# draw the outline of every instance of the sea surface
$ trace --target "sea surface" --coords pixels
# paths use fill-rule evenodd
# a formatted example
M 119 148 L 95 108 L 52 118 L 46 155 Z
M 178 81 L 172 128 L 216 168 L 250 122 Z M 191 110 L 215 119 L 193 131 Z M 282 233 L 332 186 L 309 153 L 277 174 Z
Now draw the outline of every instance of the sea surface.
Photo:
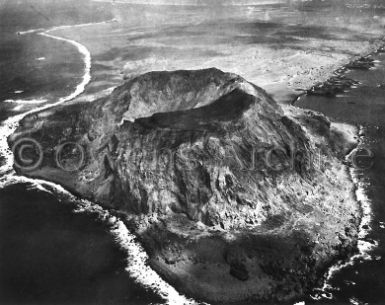
M 359 259 L 351 266 L 344 268 L 335 274 L 329 284 L 335 288 L 330 290 L 336 298 L 330 303 L 353 304 L 383 304 L 385 300 L 385 180 L 385 169 L 385 53 L 379 52 L 370 56 L 375 62 L 375 67 L 368 69 L 349 69 L 341 74 L 360 83 L 333 97 L 327 96 L 304 95 L 293 104 L 299 107 L 311 109 L 324 113 L 334 121 L 355 124 L 360 128 L 359 137 L 361 153 L 365 156 L 366 162 L 356 170 L 356 175 L 364 189 L 365 194 L 370 201 L 373 216 L 369 226 L 371 230 L 366 240 L 377 246 L 371 251 L 370 260 Z
M 34 180 L 11 178 L 12 182 L 5 183 L 13 171 L 7 167 L 8 158 L 0 146 L 0 168 L 7 168 L 0 177 L 0 287 L 0 304 L 161 304 L 167 301 L 171 304 L 197 303 L 180 295 L 144 266 L 145 255 L 119 221 L 100 208 L 90 208 L 90 204 L 68 194 L 59 187 Z M 4 127 L 17 115 L 65 102 L 87 90 L 89 84 L 96 81 L 95 72 L 98 68 L 92 67 L 87 48 L 72 41 L 55 36 L 50 38 L 48 29 L 68 25 L 83 25 L 88 27 L 101 22 L 108 22 L 113 18 L 129 18 L 115 7 L 112 11 L 104 2 L 83 4 L 79 10 L 78 1 L 52 1 L 56 4 L 42 6 L 37 0 L 13 1 L 2 0 L 0 4 L 0 131 L 12 130 Z M 383 202 L 385 195 L 385 179 L 383 174 L 385 169 L 385 54 L 376 54 L 376 68 L 366 71 L 348 71 L 345 75 L 360 82 L 357 88 L 352 88 L 339 97 L 304 96 L 297 101 L 296 106 L 319 110 L 337 121 L 361 125 L 361 145 L 374 153 L 374 166 L 355 173 L 365 187 L 365 194 L 370 201 L 373 213 L 370 225 L 371 230 L 366 240 L 379 245 L 370 254 L 370 259 L 360 257 L 352 264 L 333 274 L 326 289 L 320 293 L 303 297 L 306 304 L 382 304 L 385 300 L 385 209 Z M 168 29 L 169 33 L 183 35 L 183 21 L 197 19 L 201 11 L 193 6 L 174 10 L 172 16 L 179 16 Z M 261 11 L 251 5 L 231 10 L 233 20 L 245 18 L 242 28 L 249 35 L 253 24 L 253 11 Z M 131 57 L 148 56 L 150 64 L 155 53 L 150 47 L 137 50 Z M 157 11 L 167 12 L 163 6 L 149 8 L 146 22 L 159 17 Z M 133 24 L 139 22 L 134 16 L 142 15 L 143 6 L 131 6 L 130 11 Z M 294 12 L 273 4 L 269 9 L 281 11 L 283 16 L 293 18 Z M 236 43 L 250 49 L 250 36 L 241 36 Z M 225 19 L 214 27 L 218 31 L 229 26 Z M 379 8 L 366 14 L 383 15 L 383 8 Z M 309 3 L 301 15 L 304 19 L 312 8 Z M 315 1 L 314 10 L 322 9 L 323 1 Z M 4 134 L 0 134 L 0 143 L 4 144 Z M 196 39 L 194 32 L 189 34 L 190 39 Z M 23 33 L 32 29 L 39 29 L 30 33 Z M 354 1 L 365 4 L 369 1 Z M 62 12 L 57 16 L 51 13 Z M 203 60 L 211 54 L 205 54 Z
M 64 196 L 65 191 L 54 187 L 49 190 L 32 181 L 16 180 L 8 184 L 6 175 L 3 171 L 0 175 L 0 224 L 0 304 L 146 304 L 163 302 L 157 294 L 136 283 L 125 269 L 127 268 L 127 252 L 111 232 L 116 228 L 97 212 L 79 211 L 79 203 L 72 197 Z M 66 6 L 43 6 L 36 1 L 2 1 L 0 5 L 0 130 L 8 134 L 8 130 L 4 124 L 15 116 L 63 101 L 80 93 L 82 88 L 78 85 L 87 83 L 87 51 L 71 42 L 41 35 L 47 30 L 63 25 L 94 23 L 111 20 L 112 16 L 109 12 L 94 14 L 97 9 L 93 4 L 80 9 L 77 1 L 66 1 Z M 7 168 L 7 155 L 0 153 L 0 168 Z M 60 10 L 59 16 L 49 16 L 52 9 Z M 32 29 L 39 29 L 34 33 L 22 33 Z M 0 134 L 2 138 L 0 142 L 4 143 L 5 134 Z M 28 7 L 21 9 L 21 5 Z

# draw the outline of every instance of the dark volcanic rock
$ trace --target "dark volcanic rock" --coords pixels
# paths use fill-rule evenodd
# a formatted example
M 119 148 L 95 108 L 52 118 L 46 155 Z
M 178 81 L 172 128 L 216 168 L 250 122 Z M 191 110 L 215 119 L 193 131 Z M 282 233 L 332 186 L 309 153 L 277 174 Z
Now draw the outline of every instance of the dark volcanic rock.
M 347 64 L 345 67 L 349 69 L 356 70 L 354 69 L 363 70 L 367 70 L 375 66 L 374 60 L 372 58 L 368 57 L 361 57 Z
M 135 232 L 149 253 L 151 266 L 182 291 L 198 298 L 214 301 L 235 301 L 249 299 L 271 299 L 286 300 L 300 295 L 317 283 L 322 272 L 340 253 L 342 248 L 354 246 L 359 209 L 351 194 L 352 186 L 345 168 L 337 157 L 337 153 L 328 147 L 334 135 L 329 122 L 318 115 L 310 115 L 298 109 L 284 110 L 260 88 L 236 75 L 213 69 L 195 71 L 151 72 L 128 81 L 114 90 L 111 96 L 90 103 L 72 104 L 26 117 L 17 131 L 9 140 L 11 146 L 24 137 L 34 138 L 44 149 L 43 161 L 33 168 L 16 167 L 18 173 L 54 181 L 83 196 L 122 213 L 129 228 Z M 316 162 L 315 156 L 322 156 L 322 164 Z
M 318 95 L 332 97 L 336 96 L 337 94 L 341 94 L 352 87 L 355 86 L 359 85 L 359 82 L 352 79 L 350 79 L 341 75 L 337 76 L 335 76 L 330 78 L 325 82 L 318 84 L 314 86 L 309 90 L 307 92 L 308 95 Z

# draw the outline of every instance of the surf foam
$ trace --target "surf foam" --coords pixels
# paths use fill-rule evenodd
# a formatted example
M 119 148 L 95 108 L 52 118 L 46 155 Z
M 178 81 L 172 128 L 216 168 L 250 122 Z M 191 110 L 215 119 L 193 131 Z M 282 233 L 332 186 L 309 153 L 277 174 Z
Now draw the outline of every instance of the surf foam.
M 371 253 L 378 245 L 377 241 L 367 242 L 367 237 L 371 231 L 371 224 L 373 216 L 371 201 L 366 194 L 366 190 L 369 184 L 361 179 L 360 179 L 358 171 L 353 166 L 349 168 L 350 175 L 355 187 L 355 196 L 357 201 L 360 205 L 362 213 L 361 221 L 359 227 L 357 247 L 358 249 L 358 253 L 349 258 L 347 261 L 340 261 L 331 267 L 329 269 L 324 282 L 323 287 L 319 289 L 315 289 L 316 294 L 310 295 L 310 297 L 315 300 L 326 299 L 332 299 L 333 297 L 332 291 L 336 289 L 330 284 L 330 282 L 336 273 L 347 267 L 352 266 L 358 262 L 373 260 Z M 346 161 L 351 160 L 351 156 L 354 150 L 346 156 Z M 358 134 L 363 134 L 363 128 L 361 125 Z M 358 148 L 361 142 L 362 141 L 358 140 L 357 146 Z
M 78 49 L 78 51 L 82 54 L 84 62 L 84 74 L 81 83 L 77 85 L 76 89 L 69 95 L 61 98 L 56 102 L 27 112 L 16 116 L 11 117 L 2 123 L 0 127 L 0 155 L 5 158 L 5 164 L 0 167 L 0 175 L 12 172 L 12 168 L 14 160 L 11 148 L 8 147 L 7 139 L 11 134 L 15 132 L 20 122 L 25 116 L 57 106 L 73 99 L 84 92 L 86 85 L 91 81 L 91 55 L 87 48 L 81 44 L 73 40 L 60 37 L 49 34 L 51 31 L 59 29 L 67 28 L 70 26 L 64 26 L 60 27 L 55 27 L 37 34 L 43 36 L 69 43 Z M 42 29 L 36 29 L 18 33 L 23 35 L 37 32 Z M 82 25 L 77 25 L 76 27 L 84 26 Z M 84 24 L 85 26 L 90 24 Z
M 12 99 L 9 99 L 2 101 L 6 103 L 25 104 L 39 104 L 47 102 L 47 100 L 45 99 L 34 99 L 26 100 L 20 99 L 16 100 Z
M 195 300 L 189 299 L 177 292 L 175 288 L 170 285 L 166 282 L 152 269 L 147 265 L 148 256 L 142 247 L 136 240 L 135 236 L 131 234 L 123 222 L 98 205 L 85 200 L 80 200 L 66 190 L 61 186 L 47 181 L 20 176 L 16 176 L 12 168 L 14 161 L 12 150 L 8 147 L 7 138 L 16 131 L 20 121 L 26 116 L 31 114 L 57 106 L 73 99 L 84 92 L 85 88 L 91 79 L 91 54 L 85 46 L 73 40 L 68 39 L 50 34 L 54 30 L 92 25 L 91 23 L 72 26 L 67 26 L 55 27 L 37 34 L 39 35 L 66 42 L 76 47 L 83 56 L 85 68 L 82 81 L 70 95 L 61 98 L 55 103 L 38 108 L 23 114 L 11 117 L 2 123 L 0 127 L 0 155 L 5 156 L 6 164 L 0 167 L 0 188 L 17 183 L 29 183 L 33 187 L 42 191 L 53 193 L 58 196 L 66 199 L 77 204 L 76 212 L 97 212 L 101 220 L 107 222 L 112 225 L 111 232 L 112 235 L 122 248 L 126 250 L 127 257 L 126 260 L 127 265 L 125 269 L 134 280 L 145 288 L 149 288 L 165 300 L 166 304 L 173 305 L 192 305 L 198 304 Z M 22 31 L 22 34 L 27 34 L 39 32 L 39 30 Z

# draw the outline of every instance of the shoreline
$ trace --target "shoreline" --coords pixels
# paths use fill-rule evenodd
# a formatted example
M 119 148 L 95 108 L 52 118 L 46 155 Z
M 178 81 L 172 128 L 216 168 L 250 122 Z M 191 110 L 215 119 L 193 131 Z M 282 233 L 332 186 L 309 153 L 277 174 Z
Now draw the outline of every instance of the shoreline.
M 340 77 L 343 76 L 347 69 L 347 66 L 356 62 L 361 58 L 365 58 L 372 55 L 379 53 L 381 49 L 385 48 L 385 35 L 375 40 L 371 46 L 365 51 L 359 55 L 355 55 L 342 61 L 333 64 L 333 68 L 328 70 L 329 71 L 324 71 L 324 75 L 317 79 L 304 89 L 289 87 L 287 88 L 293 91 L 293 92 L 289 92 L 287 98 L 282 101 L 282 104 L 286 105 L 296 106 L 295 104 L 299 98 L 307 94 L 311 89 L 315 87 L 323 84 L 330 80 L 334 76 Z M 298 93 L 293 93 L 295 91 L 302 91 Z M 290 79 L 289 84 L 294 78 Z M 288 96 L 293 96 L 291 98 Z
M 0 125 L 0 133 L 1 137 L 0 142 L 0 150 L 5 159 L 5 164 L 0 167 L 0 175 L 4 175 L 13 171 L 12 167 L 14 162 L 13 154 L 9 147 L 8 148 L 7 138 L 15 132 L 18 127 L 20 122 L 24 117 L 54 107 L 71 100 L 83 93 L 85 88 L 91 79 L 91 55 L 87 48 L 76 41 L 49 34 L 51 31 L 61 27 L 54 27 L 38 34 L 49 38 L 67 42 L 75 47 L 83 57 L 84 66 L 84 72 L 81 83 L 78 84 L 73 92 L 65 97 L 61 97 L 58 101 L 51 104 L 28 111 L 28 112 L 13 116 L 4 121 Z M 23 32 L 19 32 L 20 35 L 34 33 L 42 29 L 34 29 Z M 67 28 L 69 26 L 63 26 L 63 28 Z M 82 26 L 81 24 L 76 26 Z M 0 187 L 2 187 L 1 183 Z
M 113 237 L 114 241 L 123 249 L 127 255 L 125 271 L 127 271 L 131 279 L 135 282 L 141 285 L 146 289 L 150 289 L 164 299 L 166 305 L 182 304 L 185 305 L 208 305 L 210 304 L 199 302 L 199 303 L 192 299 L 186 297 L 180 293 L 172 286 L 167 282 L 147 264 L 148 256 L 134 234 L 130 232 L 122 220 L 106 209 L 95 203 L 82 198 L 77 197 L 60 185 L 49 181 L 21 176 L 13 176 L 8 178 L 2 188 L 19 183 L 31 183 L 34 188 L 44 192 L 53 193 L 59 198 L 64 199 L 68 202 L 75 205 L 74 213 L 97 214 L 99 220 L 110 226 L 109 234 Z
M 346 259 L 338 259 L 330 266 L 325 274 L 322 287 L 314 287 L 314 292 L 309 295 L 311 299 L 315 300 L 328 299 L 332 299 L 333 295 L 332 291 L 336 289 L 329 283 L 335 275 L 346 267 L 353 266 L 359 261 L 369 261 L 374 260 L 370 254 L 378 245 L 377 240 L 372 243 L 365 240 L 367 236 L 371 233 L 372 229 L 370 225 L 373 218 L 372 204 L 370 199 L 367 197 L 366 192 L 365 184 L 357 173 L 354 167 L 345 164 L 345 166 L 354 187 L 352 191 L 356 201 L 359 205 L 361 212 L 360 222 L 358 226 L 358 233 L 356 251 L 351 252 Z M 313 88 L 317 86 L 322 85 L 329 80 L 332 76 L 343 77 L 348 68 L 348 65 L 356 62 L 361 58 L 365 58 L 378 53 L 385 47 L 384 37 L 376 41 L 380 44 L 375 47 L 375 49 L 367 52 L 362 55 L 355 56 L 350 60 L 339 67 L 330 73 L 330 77 L 323 81 L 318 81 L 310 88 L 300 93 L 288 102 L 289 106 L 297 108 L 311 110 L 307 108 L 300 108 L 295 105 L 298 100 L 309 92 Z M 351 154 L 355 149 L 359 148 L 362 142 L 361 130 L 363 127 L 358 124 L 351 124 L 345 123 L 355 128 L 355 132 L 356 142 L 354 146 L 345 157 L 345 161 L 349 162 Z M 350 89 L 355 89 L 351 85 Z
M 322 288 L 314 288 L 315 291 L 319 290 L 322 292 L 321 296 L 316 295 L 311 297 L 312 299 L 317 300 L 324 298 L 332 299 L 332 293 L 327 290 L 335 290 L 329 283 L 338 272 L 347 267 L 355 265 L 359 260 L 365 261 L 369 261 L 373 260 L 372 256 L 369 253 L 377 247 L 377 242 L 371 243 L 364 240 L 369 235 L 372 230 L 370 224 L 372 220 L 371 200 L 366 196 L 366 191 L 361 180 L 353 167 L 346 166 L 346 170 L 348 173 L 354 186 L 352 191 L 354 196 L 360 207 L 361 213 L 357 240 L 356 251 L 350 253 L 346 259 L 342 260 L 337 260 L 337 262 L 330 267 L 326 274 Z M 357 143 L 353 150 L 346 155 L 345 160 L 349 162 L 349 158 L 353 151 L 359 147 L 361 142 L 358 136 Z M 359 128 L 356 128 L 356 135 L 359 136 Z M 325 291 L 330 296 L 324 296 Z
M 339 252 L 338 250 L 331 250 L 334 248 L 330 248 L 337 242 L 334 241 L 330 243 L 328 243 L 326 238 L 324 243 L 323 241 L 322 244 L 319 246 L 323 249 L 324 245 L 330 249 L 331 253 L 334 256 L 338 256 Z M 315 257 L 316 258 L 320 259 L 320 264 L 325 265 L 326 262 L 328 266 L 329 264 L 329 259 L 324 255 L 320 254 Z M 316 280 L 318 283 L 319 277 L 314 275 L 317 275 L 314 273 L 316 269 L 320 270 L 321 265 L 318 266 L 314 266 L 317 267 L 317 268 L 313 270 L 311 276 L 311 281 Z M 331 186 L 334 191 L 336 184 L 337 183 L 332 182 L 329 184 L 329 182 L 325 184 L 322 189 L 327 188 L 328 185 L 330 185 Z M 329 233 L 329 229 L 328 228 L 324 228 L 323 231 L 323 236 L 328 237 Z M 320 182 L 325 181 L 328 175 L 330 178 L 331 171 L 331 169 L 325 177 L 322 176 Z M 256 236 L 257 240 L 258 240 L 263 244 L 264 237 L 262 235 L 260 236 Z M 327 214 L 326 212 L 324 216 L 327 217 L 327 215 L 332 215 L 330 210 L 329 209 Z M 332 199 L 329 193 L 326 198 L 327 200 L 331 200 Z M 341 166 L 342 167 L 338 166 L 339 170 L 338 171 L 342 173 L 343 167 Z M 355 201 L 351 201 L 352 206 L 354 205 L 355 208 L 356 204 L 353 202 Z M 340 225 L 337 225 L 336 228 L 341 229 L 342 229 Z M 305 188 L 311 187 L 310 184 L 308 185 L 306 185 Z M 324 121 L 320 120 L 322 121 L 319 121 L 320 124 L 323 124 Z M 316 201 L 321 198 L 316 197 L 315 199 Z M 234 281 L 233 279 L 229 277 L 228 280 L 230 280 Z M 307 222 L 305 221 L 303 225 L 307 226 L 306 225 Z M 222 270 L 225 272 L 226 271 L 226 267 Z M 141 251 L 140 250 L 140 249 L 135 248 L 135 250 Z M 322 208 L 323 203 L 320 202 Z M 346 209 L 347 206 L 341 208 Z M 345 189 L 350 189 L 350 186 Z M 350 205 L 350 202 L 347 202 L 348 205 Z M 301 237 L 296 235 L 296 237 L 300 238 Z M 129 244 L 130 246 L 137 247 L 135 246 Z M 317 240 L 316 236 L 315 238 L 315 242 Z M 258 256 L 256 256 L 257 261 L 258 260 Z M 345 175 L 344 175 L 340 177 L 345 177 Z M 309 232 L 309 234 L 312 234 L 312 232 Z M 143 252 L 143 256 L 145 254 L 147 254 Z M 310 229 L 313 231 L 314 231 L 314 229 Z M 277 240 L 277 244 L 278 242 L 280 240 Z M 225 265 L 225 261 L 223 264 Z M 110 210 L 109 208 L 106 209 Z M 340 214 L 342 210 L 343 211 L 342 209 L 340 212 Z M 291 248 L 291 245 L 287 245 L 290 246 Z M 303 184 L 302 187 L 304 187 Z M 359 215 L 359 213 L 356 214 Z M 278 253 L 277 256 L 279 256 Z M 300 279 L 300 278 L 301 277 L 297 278 Z M 350 198 L 345 198 L 348 199 Z M 121 239 L 120 242 L 122 241 Z M 150 269 L 153 270 L 155 269 Z
M 13 117 L 11 118 L 10 122 L 13 126 L 10 130 L 11 133 L 17 128 L 18 122 L 20 120 L 25 116 L 53 107 L 73 99 L 74 98 L 81 94 L 80 90 L 85 80 L 84 77 L 82 83 L 78 85 L 74 93 L 69 96 L 66 97 L 61 99 L 56 103 L 28 112 L 19 116 Z M 76 47 L 79 45 L 83 47 L 88 51 L 84 46 L 79 43 L 75 41 L 75 44 L 74 44 L 70 42 L 71 40 L 63 38 L 49 34 L 48 33 L 57 29 L 62 28 L 60 27 L 55 27 L 57 28 L 50 29 L 46 31 L 43 33 L 39 33 L 39 35 L 45 36 L 50 38 L 55 39 L 66 41 L 72 44 Z M 120 223 L 116 232 L 115 230 L 116 236 L 118 236 L 121 234 L 132 234 L 130 233 L 124 232 L 124 228 L 120 227 Z M 362 198 L 363 194 L 359 193 L 359 188 L 358 186 L 356 191 L 355 191 L 357 198 Z M 298 95 L 293 102 L 293 105 L 297 99 L 304 94 L 306 94 L 306 92 L 303 93 Z M 338 271 L 347 266 L 348 265 L 345 266 L 346 262 L 340 269 L 333 271 L 332 270 L 333 274 Z M 91 57 L 89 57 L 90 64 L 89 68 L 89 72 L 90 72 L 91 66 Z M 89 79 L 87 83 L 84 84 L 83 90 L 83 92 L 85 87 L 88 83 L 91 80 Z M 354 256 L 350 259 L 354 259 L 355 260 L 359 258 Z M 94 204 L 89 203 L 91 209 Z M 84 56 L 86 59 L 87 57 L 85 54 L 80 51 Z M 39 182 L 42 184 L 46 183 L 45 181 L 41 181 L 43 182 Z M 127 239 L 125 241 L 129 243 L 134 241 L 127 241 Z M 72 26 L 63 26 L 66 27 L 74 27 Z M 0 168 L 0 174 L 2 169 L 3 168 Z M 362 226 L 362 224 L 360 224 L 360 229 Z M 91 24 L 84 24 L 87 25 L 93 25 Z M 35 179 L 30 179 L 33 180 L 38 181 Z M 122 239 L 122 242 L 124 242 L 124 239 Z M 329 270 L 328 274 L 329 272 L 330 274 L 331 270 Z M 78 26 L 83 26 L 81 25 L 75 25 Z M 3 123 L 8 122 L 8 120 Z M 86 68 L 87 70 L 87 66 L 86 64 Z M 15 129 L 11 129 L 14 127 Z M 332 266 L 330 269 L 334 267 Z M 353 184 L 356 185 L 356 183 Z M 97 204 L 96 207 L 98 207 Z M 75 93 L 78 92 L 77 94 Z M 1 128 L 3 127 L 2 125 Z M 13 159 L 12 162 L 13 164 Z M 108 221 L 110 220 L 105 220 Z
M 330 285 L 330 280 L 332 280 L 335 274 L 347 267 L 355 265 L 359 260 L 368 261 L 374 260 L 369 253 L 375 249 L 378 245 L 377 241 L 374 241 L 374 244 L 364 240 L 372 230 L 370 224 L 372 220 L 373 216 L 370 199 L 367 197 L 364 184 L 358 176 L 354 168 L 347 165 L 345 166 L 354 187 L 352 191 L 361 211 L 360 223 L 358 225 L 358 233 L 356 251 L 351 252 L 345 259 L 336 259 L 327 270 L 324 274 L 324 278 L 322 286 L 314 287 L 312 291 L 308 296 L 313 300 L 332 299 L 334 294 L 328 291 L 336 289 Z M 361 58 L 370 56 L 379 53 L 381 49 L 385 48 L 385 35 L 383 37 L 376 39 L 372 46 L 365 52 L 359 55 L 356 55 L 346 61 L 336 64 L 336 68 L 325 73 L 324 78 L 316 80 L 308 89 L 301 89 L 300 93 L 296 94 L 292 92 L 288 92 L 287 96 L 281 102 L 281 104 L 299 108 L 295 104 L 301 97 L 307 94 L 313 87 L 324 84 L 333 76 L 343 76 L 348 68 L 347 66 L 357 61 Z M 345 160 L 348 161 L 349 157 L 354 150 L 360 146 L 361 142 L 360 130 L 362 129 L 362 126 L 349 124 L 347 125 L 354 126 L 357 139 L 354 146 L 345 157 Z M 300 302 L 305 298 L 301 298 L 297 300 Z M 294 97 L 289 97 L 294 95 Z
M 151 289 L 164 299 L 167 305 L 179 304 L 194 305 L 198 303 L 193 300 L 186 298 L 160 277 L 152 268 L 147 265 L 148 256 L 139 243 L 135 240 L 136 236 L 129 232 L 124 223 L 98 205 L 76 197 L 59 184 L 43 180 L 14 175 L 13 165 L 14 161 L 12 152 L 8 146 L 7 140 L 10 135 L 14 135 L 18 127 L 21 120 L 25 117 L 51 108 L 72 100 L 80 95 L 84 92 L 86 87 L 91 80 L 91 68 L 92 60 L 91 55 L 87 48 L 76 41 L 49 34 L 51 32 L 59 29 L 86 26 L 94 25 L 94 23 L 86 23 L 88 24 L 68 25 L 51 28 L 38 34 L 49 38 L 67 42 L 76 47 L 84 59 L 85 66 L 82 81 L 70 95 L 60 98 L 57 102 L 11 117 L 0 124 L 0 151 L 4 154 L 5 164 L 0 167 L 0 189 L 9 185 L 19 183 L 32 183 L 37 189 L 47 192 L 51 192 L 50 188 L 59 194 L 67 197 L 72 202 L 77 204 L 79 212 L 97 212 L 101 219 L 107 223 L 114 226 L 110 233 L 121 248 L 125 249 L 127 256 L 127 264 L 125 269 L 133 280 L 147 289 Z M 24 31 L 20 34 L 25 34 L 36 33 L 42 29 Z M 103 21 L 102 23 L 106 23 L 111 21 Z
M 358 176 L 354 168 L 347 165 L 344 165 L 353 185 L 352 193 L 359 206 L 361 213 L 360 222 L 358 225 L 358 232 L 357 243 L 355 247 L 355 251 L 350 252 L 345 259 L 335 259 L 333 263 L 328 267 L 324 273 L 321 285 L 313 288 L 311 292 L 303 297 L 296 300 L 299 304 L 305 299 L 309 297 L 313 300 L 318 301 L 324 299 L 333 299 L 333 295 L 332 291 L 336 289 L 329 283 L 335 275 L 346 267 L 353 266 L 360 260 L 367 261 L 374 260 L 370 254 L 379 244 L 375 240 L 373 244 L 364 240 L 372 231 L 371 223 L 373 216 L 370 199 L 366 195 L 365 185 Z M 356 55 L 340 63 L 335 64 L 335 68 L 325 73 L 323 78 L 316 80 L 312 85 L 305 89 L 296 89 L 288 87 L 291 91 L 287 90 L 287 94 L 282 98 L 280 95 L 280 103 L 284 109 L 286 105 L 292 107 L 307 110 L 312 110 L 307 108 L 300 108 L 294 104 L 302 97 L 306 95 L 314 86 L 322 85 L 334 76 L 343 76 L 347 69 L 348 65 L 353 63 L 364 57 L 365 58 L 378 53 L 385 48 L 385 35 L 383 37 L 376 39 L 367 51 L 359 55 Z M 345 156 L 345 160 L 349 162 L 349 157 L 354 150 L 360 146 L 361 142 L 360 132 L 363 126 L 356 124 L 351 124 L 345 123 L 355 128 L 355 136 L 357 139 L 354 145 Z M 268 92 L 272 97 L 275 93 Z M 296 94 L 295 91 L 302 91 Z

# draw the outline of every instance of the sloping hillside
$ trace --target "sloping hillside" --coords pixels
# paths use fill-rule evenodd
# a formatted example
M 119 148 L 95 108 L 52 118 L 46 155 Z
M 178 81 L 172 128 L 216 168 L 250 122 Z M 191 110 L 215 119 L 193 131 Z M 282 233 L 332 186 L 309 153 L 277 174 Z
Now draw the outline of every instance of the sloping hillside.
M 26 117 L 15 134 L 8 140 L 11 146 L 24 137 L 34 138 L 44 149 L 44 156 L 36 168 L 16 168 L 20 174 L 47 179 L 59 183 L 83 197 L 90 199 L 116 211 L 137 235 L 150 255 L 150 264 L 165 278 L 182 291 L 200 299 L 212 301 L 235 301 L 249 299 L 287 300 L 301 295 L 316 284 L 325 270 L 335 259 L 348 255 L 355 248 L 360 211 L 352 193 L 353 185 L 341 160 L 350 145 L 343 134 L 332 128 L 329 121 L 322 115 L 285 106 L 285 111 L 260 88 L 236 75 L 213 69 L 193 71 L 151 72 L 128 81 L 114 90 L 111 96 L 90 103 L 72 104 Z M 37 160 L 36 149 L 28 152 L 28 159 Z M 16 160 L 19 165 L 26 159 L 16 155 Z

